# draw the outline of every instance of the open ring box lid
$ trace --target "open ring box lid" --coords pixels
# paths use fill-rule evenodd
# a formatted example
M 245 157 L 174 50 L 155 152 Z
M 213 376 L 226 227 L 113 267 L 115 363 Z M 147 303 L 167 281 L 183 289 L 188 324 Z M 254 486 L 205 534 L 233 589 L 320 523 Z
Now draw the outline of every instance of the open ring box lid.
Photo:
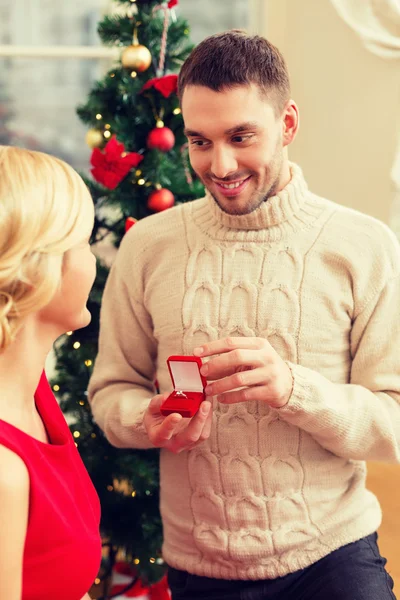
M 167 363 L 174 389 L 161 407 L 161 413 L 164 415 L 175 413 L 179 413 L 184 417 L 193 417 L 197 412 L 201 403 L 205 398 L 205 394 L 204 389 L 207 384 L 207 380 L 201 375 L 200 370 L 202 363 L 200 357 L 190 356 L 183 356 L 177 355 L 168 357 Z

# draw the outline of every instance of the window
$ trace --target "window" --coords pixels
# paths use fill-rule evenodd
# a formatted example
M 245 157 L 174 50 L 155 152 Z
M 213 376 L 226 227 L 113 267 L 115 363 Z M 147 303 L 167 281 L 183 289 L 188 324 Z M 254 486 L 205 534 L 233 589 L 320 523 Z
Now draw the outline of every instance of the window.
M 111 51 L 102 45 L 97 33 L 97 26 L 104 14 L 121 6 L 109 0 L 69 0 L 61 3 L 48 0 L 0 0 L 0 142 L 36 149 L 59 156 L 76 168 L 83 171 L 88 170 L 90 151 L 85 142 L 86 126 L 82 124 L 76 114 L 76 107 L 85 100 L 93 84 L 111 65 Z M 245 28 L 249 25 L 250 6 L 254 5 L 255 0 L 201 0 L 180 0 L 177 10 L 190 22 L 192 42 L 197 43 L 207 35 L 230 28 Z

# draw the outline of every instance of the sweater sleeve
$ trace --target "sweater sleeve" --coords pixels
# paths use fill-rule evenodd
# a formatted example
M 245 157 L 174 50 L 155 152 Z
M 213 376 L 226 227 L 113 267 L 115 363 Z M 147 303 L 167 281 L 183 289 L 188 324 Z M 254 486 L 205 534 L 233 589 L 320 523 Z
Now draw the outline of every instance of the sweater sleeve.
M 154 383 L 157 345 L 153 335 L 152 321 L 144 306 L 139 293 L 131 288 L 132 278 L 140 279 L 140 270 L 136 260 L 134 273 L 129 273 L 129 289 L 126 281 L 128 277 L 123 265 L 132 264 L 132 258 L 128 256 L 129 250 L 122 244 L 108 278 L 103 295 L 100 320 L 99 350 L 88 391 L 94 420 L 104 432 L 110 443 L 116 447 L 145 449 L 153 447 L 143 425 L 143 417 L 150 400 L 155 394 Z
M 324 448 L 341 457 L 357 460 L 377 460 L 400 463 L 400 276 L 396 275 L 388 280 L 383 288 L 367 304 L 354 320 L 351 335 L 352 368 L 349 384 L 335 384 L 311 369 L 289 363 L 294 379 L 294 385 L 291 397 L 287 405 L 278 411 L 281 418 L 311 434 Z

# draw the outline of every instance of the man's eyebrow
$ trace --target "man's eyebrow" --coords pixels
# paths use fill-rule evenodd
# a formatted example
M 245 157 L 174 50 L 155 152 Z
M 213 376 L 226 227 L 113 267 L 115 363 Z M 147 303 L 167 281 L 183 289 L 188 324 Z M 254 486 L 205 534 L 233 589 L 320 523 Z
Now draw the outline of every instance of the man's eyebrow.
M 184 128 L 184 132 L 185 136 L 190 137 L 205 137 L 202 133 L 198 132 L 195 131 L 190 129 Z
M 243 132 L 245 131 L 258 129 L 258 125 L 256 122 L 252 122 L 248 121 L 250 122 L 245 122 L 236 126 L 233 127 L 225 131 L 225 135 L 231 135 L 237 133 Z
M 228 129 L 228 130 L 224 131 L 224 135 L 231 135 L 237 133 L 243 132 L 245 131 L 258 129 L 258 126 L 256 122 L 245 122 Z M 190 137 L 201 137 L 205 138 L 206 136 L 200 132 L 191 129 L 185 128 L 184 131 L 185 136 Z

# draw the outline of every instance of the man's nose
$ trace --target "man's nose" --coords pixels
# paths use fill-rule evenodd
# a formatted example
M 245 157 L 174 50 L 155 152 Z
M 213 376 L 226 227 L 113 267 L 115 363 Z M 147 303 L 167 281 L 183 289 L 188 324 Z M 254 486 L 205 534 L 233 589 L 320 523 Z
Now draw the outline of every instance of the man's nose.
M 211 169 L 212 173 L 215 177 L 219 179 L 223 179 L 236 172 L 238 168 L 238 164 L 233 151 L 229 149 L 224 149 L 214 149 L 212 159 Z

